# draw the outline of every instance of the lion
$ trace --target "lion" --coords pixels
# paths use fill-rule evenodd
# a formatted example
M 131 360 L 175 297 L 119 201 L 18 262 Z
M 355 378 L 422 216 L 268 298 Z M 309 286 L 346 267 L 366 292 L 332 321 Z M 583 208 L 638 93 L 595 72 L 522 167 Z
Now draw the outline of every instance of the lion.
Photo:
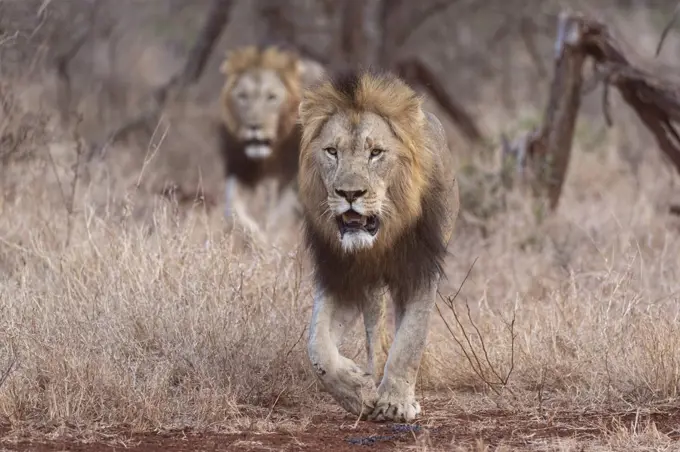
M 219 138 L 221 151 L 225 164 L 226 181 L 225 194 L 225 214 L 228 219 L 235 213 L 253 234 L 264 240 L 264 236 L 261 229 L 248 213 L 239 195 L 242 190 L 253 190 L 263 183 L 268 183 L 268 210 L 271 222 L 275 222 L 287 205 L 295 201 L 295 187 L 299 156 L 300 128 L 297 122 L 298 108 L 302 88 L 318 78 L 323 72 L 321 66 L 311 61 L 298 57 L 296 53 L 274 46 L 248 46 L 230 52 L 219 69 L 226 79 L 220 95 L 221 119 Z M 281 202 L 287 193 L 289 202 Z
M 422 99 L 405 83 L 393 74 L 361 71 L 328 78 L 304 92 L 299 111 L 302 132 L 297 193 L 302 204 L 304 235 L 314 269 L 314 302 L 309 331 L 308 354 L 312 366 L 322 385 L 344 409 L 365 420 L 412 422 L 422 410 L 415 396 L 415 383 L 425 348 L 430 319 L 447 249 L 459 211 L 459 192 L 453 161 L 442 124 L 436 116 L 423 110 Z M 355 322 L 362 312 L 366 336 L 367 370 L 362 370 L 354 361 L 339 354 L 338 343 Z M 388 290 L 394 303 L 396 331 L 383 366 L 380 356 L 385 336 L 385 300 L 383 296 Z

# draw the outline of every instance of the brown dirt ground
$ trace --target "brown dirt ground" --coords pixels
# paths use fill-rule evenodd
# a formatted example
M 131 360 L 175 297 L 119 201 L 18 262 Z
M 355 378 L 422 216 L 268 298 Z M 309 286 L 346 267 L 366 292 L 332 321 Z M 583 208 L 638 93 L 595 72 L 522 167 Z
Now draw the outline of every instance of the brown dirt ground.
M 616 425 L 627 427 L 653 422 L 659 432 L 668 435 L 671 440 L 680 440 L 680 407 L 668 407 L 664 409 L 626 412 L 602 411 L 553 411 L 542 415 L 537 412 L 516 412 L 500 410 L 483 410 L 468 414 L 454 414 L 441 402 L 427 404 L 428 413 L 415 425 L 363 422 L 357 423 L 349 416 L 338 410 L 313 417 L 307 428 L 293 434 L 277 432 L 266 433 L 251 431 L 226 434 L 192 432 L 188 430 L 159 433 L 133 434 L 122 432 L 108 432 L 100 437 L 113 438 L 99 441 L 67 440 L 6 440 L 9 429 L 0 427 L 0 451 L 123 451 L 273 451 L 382 451 L 408 448 L 418 445 L 426 446 L 431 450 L 448 449 L 454 446 L 473 446 L 481 442 L 492 449 L 502 445 L 515 450 L 528 450 L 539 444 L 547 444 L 563 439 L 577 440 L 586 443 L 611 432 Z

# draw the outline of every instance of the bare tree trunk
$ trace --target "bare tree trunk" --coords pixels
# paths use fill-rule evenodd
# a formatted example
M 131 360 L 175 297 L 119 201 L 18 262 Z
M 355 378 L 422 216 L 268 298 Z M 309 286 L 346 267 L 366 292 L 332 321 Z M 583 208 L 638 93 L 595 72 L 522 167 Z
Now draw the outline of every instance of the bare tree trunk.
M 553 82 L 542 126 L 538 132 L 532 132 L 513 146 L 504 146 L 506 151 L 518 157 L 518 165 L 531 167 L 540 187 L 540 191 L 546 190 L 551 210 L 557 207 L 566 175 L 572 144 L 576 118 L 580 104 L 582 81 L 582 68 L 587 56 L 595 60 L 599 76 L 604 83 L 603 108 L 607 123 L 611 123 L 608 102 L 608 89 L 610 85 L 616 87 L 624 100 L 636 113 L 645 126 L 652 132 L 661 150 L 680 173 L 680 137 L 674 123 L 680 122 L 680 79 L 663 78 L 658 75 L 661 71 L 649 64 L 639 66 L 632 63 L 622 50 L 622 45 L 613 38 L 604 24 L 580 15 L 569 15 L 563 13 L 560 17 L 556 47 L 558 51 Z
M 57 93 L 57 106 L 58 106 L 62 124 L 66 125 L 71 115 L 72 101 L 72 83 L 69 69 L 69 65 L 88 40 L 92 40 L 95 31 L 101 32 L 103 28 L 110 30 L 111 27 L 103 26 L 97 22 L 97 15 L 101 5 L 101 0 L 96 0 L 92 7 L 89 17 L 87 28 L 80 33 L 67 48 L 63 49 L 55 56 L 53 64 L 56 70 L 59 86 Z
M 572 18 L 563 15 L 559 19 L 559 31 L 556 45 L 557 51 L 554 76 L 550 90 L 550 94 L 540 133 L 529 154 L 530 162 L 538 179 L 538 183 L 546 189 L 550 210 L 557 207 L 566 176 L 570 158 L 576 121 L 581 102 L 582 70 L 586 55 L 579 46 L 578 38 L 572 39 L 581 35 L 580 23 Z

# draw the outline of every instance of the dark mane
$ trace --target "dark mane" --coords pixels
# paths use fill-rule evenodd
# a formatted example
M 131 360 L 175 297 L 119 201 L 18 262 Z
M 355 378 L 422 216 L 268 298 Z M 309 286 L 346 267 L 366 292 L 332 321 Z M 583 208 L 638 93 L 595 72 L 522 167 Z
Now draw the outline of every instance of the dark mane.
M 306 244 L 311 251 L 315 264 L 315 276 L 322 289 L 339 299 L 360 300 L 366 290 L 376 289 L 386 284 L 394 296 L 404 300 L 410 299 L 418 290 L 428 287 L 434 275 L 443 275 L 443 264 L 447 251 L 447 245 L 444 241 L 443 228 L 448 221 L 445 200 L 445 188 L 441 180 L 433 180 L 429 189 L 422 198 L 422 214 L 411 227 L 402 233 L 395 243 L 380 255 L 376 256 L 372 250 L 361 251 L 355 254 L 342 253 L 325 239 L 322 234 L 315 230 L 312 221 L 306 217 L 304 223 Z
M 398 78 L 391 72 L 373 67 L 368 67 L 365 69 L 347 69 L 333 73 L 329 76 L 329 80 L 334 90 L 344 96 L 349 102 L 352 107 L 358 109 L 362 109 L 361 101 L 357 97 L 361 82 L 362 77 L 369 76 L 374 79 L 392 80 Z
M 279 178 L 281 184 L 281 188 L 295 181 L 298 169 L 299 149 L 301 128 L 297 124 L 286 137 L 274 145 L 273 154 L 269 159 L 259 161 L 251 159 L 246 156 L 244 143 L 232 134 L 224 124 L 220 123 L 218 127 L 218 136 L 220 155 L 222 156 L 226 177 L 234 177 L 244 185 L 253 188 L 267 176 Z

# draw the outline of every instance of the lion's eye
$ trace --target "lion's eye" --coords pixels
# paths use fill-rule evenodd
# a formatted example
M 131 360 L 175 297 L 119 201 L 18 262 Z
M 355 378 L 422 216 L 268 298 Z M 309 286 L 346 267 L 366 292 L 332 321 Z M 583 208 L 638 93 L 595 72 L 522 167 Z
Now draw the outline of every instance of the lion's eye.
M 332 147 L 327 147 L 323 150 L 328 154 L 335 157 L 336 155 L 337 157 L 337 149 L 336 149 Z
M 277 99 L 277 98 L 276 94 L 271 93 L 267 95 L 267 100 L 269 101 L 273 101 Z
M 237 94 L 237 99 L 241 101 L 245 101 L 247 99 L 247 95 L 243 92 L 241 92 Z
M 377 148 L 373 148 L 370 153 L 370 156 L 373 157 L 377 157 L 386 151 L 382 150 L 384 149 Z

